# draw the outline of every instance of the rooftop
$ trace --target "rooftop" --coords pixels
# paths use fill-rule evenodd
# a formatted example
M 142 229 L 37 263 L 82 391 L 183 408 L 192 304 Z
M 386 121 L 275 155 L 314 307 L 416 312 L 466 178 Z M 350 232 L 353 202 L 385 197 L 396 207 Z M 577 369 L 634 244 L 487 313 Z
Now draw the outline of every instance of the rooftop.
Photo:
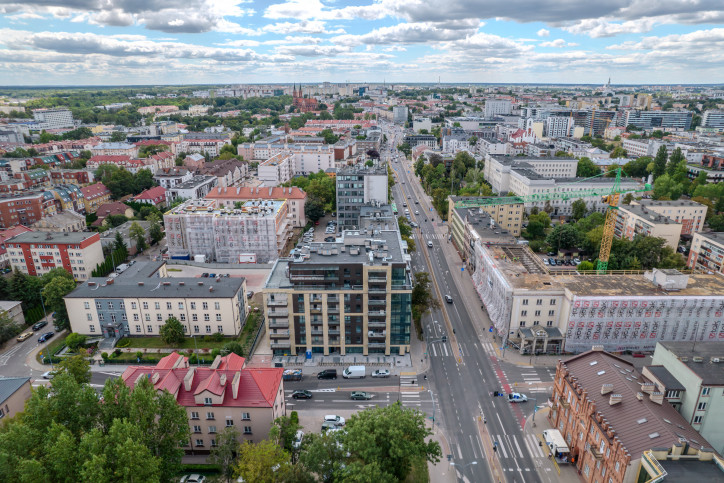
M 30 377 L 0 377 L 0 404 L 4 402 L 12 396 L 16 392 L 25 384 L 30 381 Z
M 308 196 L 301 188 L 295 187 L 220 187 L 218 186 L 213 188 L 206 197 L 208 199 L 297 199 L 303 199 Z
M 684 341 L 680 342 L 666 341 L 660 341 L 659 344 L 679 358 L 682 364 L 686 365 L 692 372 L 702 379 L 702 385 L 724 385 L 724 346 L 719 342 L 712 342 L 706 341 L 694 342 Z M 716 358 L 721 362 L 712 362 Z M 682 360 L 683 357 L 688 360 Z
M 480 236 L 483 242 L 488 242 L 510 244 L 515 244 L 517 239 L 506 229 L 499 226 L 488 213 L 481 208 L 462 208 L 456 207 L 455 210 L 460 218 L 464 220 L 474 228 L 476 233 Z
M 595 403 L 595 408 L 609 424 L 633 460 L 638 459 L 643 452 L 655 448 L 670 447 L 684 438 L 696 446 L 712 447 L 666 400 L 660 405 L 650 399 L 650 391 L 646 391 L 642 384 L 649 382 L 629 362 L 603 351 L 589 351 L 560 362 L 568 374 L 567 379 L 573 378 L 587 393 L 587 397 Z M 611 394 L 620 395 L 622 400 L 614 405 L 610 404 Z M 604 385 L 611 388 L 611 392 L 602 394 Z M 639 393 L 644 396 L 640 399 L 636 397 Z
M 705 207 L 705 205 L 689 200 L 679 199 L 681 200 L 662 200 L 643 199 L 632 202 L 632 204 L 636 204 L 644 206 L 661 207 L 686 207 L 701 208 Z
M 240 277 L 228 278 L 205 279 L 192 277 L 166 278 L 150 278 L 139 273 L 135 276 L 121 276 L 114 278 L 95 277 L 88 280 L 71 292 L 65 298 L 124 298 L 128 297 L 149 298 L 230 298 L 236 296 L 241 289 L 245 279 Z
M 716 461 L 702 461 L 689 459 L 667 460 L 658 460 L 659 463 L 667 473 L 666 480 L 671 481 L 680 481 L 697 480 L 702 482 L 709 481 L 721 481 L 724 476 L 722 468 L 718 466 Z
M 685 387 L 662 365 L 651 365 L 644 368 L 649 371 L 657 380 L 663 384 L 666 390 L 675 390 L 684 391 Z
M 175 186 L 168 191 L 176 190 L 191 189 L 204 184 L 217 180 L 217 176 L 197 175 L 190 179 L 180 184 Z
M 31 243 L 54 244 L 78 244 L 98 234 L 97 233 L 89 232 L 64 232 L 60 233 L 50 232 L 41 232 L 32 231 L 28 232 L 22 233 L 6 241 L 6 243 Z
M 656 212 L 648 210 L 645 206 L 632 204 L 627 206 L 619 206 L 619 212 L 630 213 L 639 217 L 653 224 L 678 224 L 669 218 Z
M 709 232 L 705 233 L 699 232 L 701 233 L 697 233 L 697 235 L 716 243 L 720 244 L 724 244 L 724 232 Z

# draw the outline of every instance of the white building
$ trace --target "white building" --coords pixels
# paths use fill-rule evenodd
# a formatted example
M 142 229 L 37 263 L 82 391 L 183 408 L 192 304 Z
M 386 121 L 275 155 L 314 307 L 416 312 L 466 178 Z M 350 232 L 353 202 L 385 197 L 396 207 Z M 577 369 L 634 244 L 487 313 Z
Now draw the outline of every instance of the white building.
M 262 163 L 258 167 L 258 179 L 268 186 L 277 186 L 290 180 L 293 175 L 293 154 L 286 152 L 273 156 Z
M 512 104 L 511 100 L 507 99 L 486 99 L 484 109 L 484 116 L 489 119 L 495 117 L 505 115 L 510 115 L 512 111 Z
M 172 202 L 179 198 L 190 200 L 194 200 L 204 198 L 218 182 L 218 178 L 214 176 L 197 175 L 186 181 L 173 187 L 168 189 L 166 193 L 167 202 Z
M 36 109 L 32 111 L 35 122 L 38 124 L 38 130 L 44 130 L 70 128 L 74 127 L 74 121 L 71 110 L 67 109 L 58 108 L 56 109 Z
M 554 138 L 568 137 L 572 135 L 574 123 L 573 119 L 569 117 L 551 116 L 546 119 L 545 124 L 545 134 L 547 137 Z
M 407 106 L 393 106 L 393 122 L 397 124 L 404 124 L 408 119 L 408 110 Z
M 335 167 L 334 147 L 329 145 L 294 145 L 292 148 L 292 170 L 295 175 L 305 175 L 327 170 Z
M 427 117 L 417 117 L 413 119 L 413 129 L 415 132 L 419 132 L 423 129 L 427 130 L 428 134 L 432 129 L 432 123 L 431 118 Z
M 702 119 L 701 126 L 705 128 L 724 128 L 724 110 L 708 110 L 703 114 Z

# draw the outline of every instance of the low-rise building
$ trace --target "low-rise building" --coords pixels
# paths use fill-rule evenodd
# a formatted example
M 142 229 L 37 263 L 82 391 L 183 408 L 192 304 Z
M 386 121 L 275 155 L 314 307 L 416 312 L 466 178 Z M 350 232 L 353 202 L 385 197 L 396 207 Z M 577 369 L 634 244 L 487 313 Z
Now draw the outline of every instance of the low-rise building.
M 240 333 L 248 314 L 245 279 L 236 277 L 211 279 L 189 278 L 166 278 L 164 263 L 138 263 L 116 278 L 92 278 L 79 286 L 64 298 L 68 312 L 72 331 L 80 334 L 116 338 L 127 336 L 157 336 L 168 318 L 174 317 L 180 321 L 186 335 L 208 335 L 219 333 L 228 336 L 235 336 Z
M 43 232 L 54 232 L 58 233 L 67 232 L 77 232 L 86 231 L 86 220 L 84 216 L 73 211 L 64 211 L 48 217 L 45 217 L 31 226 L 33 230 Z
M 207 260 L 233 264 L 254 262 L 265 263 L 278 257 L 292 234 L 288 200 L 256 200 L 243 202 L 239 208 L 223 207 L 216 208 L 216 201 L 210 200 L 192 200 L 184 203 L 164 214 L 164 222 L 169 253 L 171 257 L 192 257 L 203 254 Z
M 169 392 L 186 411 L 191 435 L 184 449 L 188 454 L 205 455 L 218 446 L 218 433 L 226 427 L 236 428 L 239 434 L 237 442 L 257 442 L 267 439 L 274 420 L 286 414 L 283 380 L 283 368 L 244 368 L 245 359 L 233 353 L 223 357 L 218 356 L 210 367 L 190 367 L 187 357 L 173 353 L 160 360 L 156 366 L 131 366 L 123 373 L 122 378 L 126 385 L 132 388 L 142 379 L 149 379 L 156 390 Z
M 163 207 L 166 203 L 166 189 L 161 186 L 156 186 L 143 191 L 134 197 L 133 201 L 140 203 L 147 204 L 158 207 Z
M 19 413 L 23 412 L 25 407 L 25 402 L 32 396 L 32 389 L 29 377 L 0 377 L 0 423 L 4 419 L 11 419 Z
M 216 176 L 218 179 L 217 186 L 222 187 L 233 187 L 238 185 L 245 179 L 249 177 L 248 162 L 233 159 L 227 160 L 217 160 L 212 163 L 207 164 L 203 167 L 199 169 L 199 174 Z
M 682 231 L 682 225 L 673 221 L 667 217 L 647 209 L 647 207 L 639 205 L 624 205 L 617 208 L 614 232 L 617 237 L 632 240 L 637 236 L 649 236 L 661 238 L 666 240 L 666 244 L 676 251 Z
M 219 156 L 221 148 L 226 144 L 231 144 L 231 139 L 229 133 L 206 133 L 192 132 L 184 135 L 184 139 L 176 145 L 176 153 L 199 153 L 215 157 Z
M 430 148 L 435 148 L 438 144 L 437 139 L 434 135 L 428 134 L 417 134 L 413 135 L 406 135 L 402 141 L 407 144 L 412 148 L 419 145 L 424 145 Z
M 172 202 L 179 198 L 189 200 L 203 199 L 218 182 L 218 178 L 214 176 L 197 175 L 186 181 L 171 188 L 167 188 L 166 195 L 167 202 Z
M 96 266 L 104 260 L 99 234 L 86 232 L 67 232 L 59 233 L 31 231 L 17 235 L 4 243 L 8 254 L 9 262 L 13 268 L 23 273 L 35 276 L 43 275 L 55 268 L 63 268 L 74 276 L 76 280 L 87 280 Z
M 0 317 L 4 317 L 9 319 L 13 321 L 17 326 L 21 327 L 25 327 L 25 320 L 22 308 L 22 301 L 8 301 L 2 300 L 0 303 Z
M 50 172 L 51 180 L 53 184 L 75 184 L 81 186 L 86 186 L 93 182 L 95 178 L 93 170 L 83 169 L 52 169 Z
M 128 218 L 133 218 L 133 209 L 124 203 L 118 202 L 109 202 L 111 203 L 106 203 L 99 206 L 95 213 L 98 218 L 92 224 L 92 226 L 102 226 L 106 225 L 108 217 L 114 215 L 122 215 Z
M 709 232 L 707 233 L 695 233 L 693 237 L 689 255 L 687 262 L 687 266 L 694 270 L 700 270 L 717 273 L 724 273 L 724 232 Z
M 328 243 L 315 243 L 301 249 L 293 258 L 277 260 L 265 284 L 264 291 L 264 310 L 272 351 L 276 355 L 308 353 L 329 355 L 370 354 L 401 355 L 409 352 L 411 328 L 411 282 L 405 244 L 401 241 L 398 230 L 382 230 L 375 234 L 363 231 L 346 231 L 340 241 Z
M 284 200 L 288 201 L 289 208 L 288 209 L 293 227 L 304 227 L 307 223 L 305 212 L 305 206 L 307 198 L 307 194 L 301 188 L 295 187 L 235 187 L 229 188 L 215 187 L 204 197 L 208 200 L 215 200 L 217 208 L 222 208 L 233 209 L 238 207 L 249 201 L 262 200 Z
M 258 179 L 263 182 L 268 186 L 277 186 L 290 180 L 293 174 L 293 157 L 291 153 L 287 152 L 277 154 L 269 158 L 258 166 Z
M 713 445 L 714 450 L 722 454 L 724 450 L 724 434 L 721 430 L 724 419 L 724 352 L 721 340 L 708 339 L 703 341 L 659 342 L 656 346 L 650 366 L 644 367 L 643 374 L 655 382 L 658 390 L 664 397 L 686 420 L 695 429 Z
M 173 188 L 189 180 L 193 177 L 193 173 L 188 169 L 184 167 L 170 167 L 172 168 L 162 169 L 156 172 L 153 177 L 156 182 L 162 187 L 166 189 Z
M 689 474 L 694 475 L 697 468 L 689 463 L 710 463 L 716 481 L 722 478 L 721 460 L 708 441 L 697 432 L 664 398 L 664 394 L 656 390 L 656 385 L 638 372 L 631 363 L 595 347 L 595 349 L 558 362 L 555 376 L 551 410 L 548 416 L 549 423 L 561 432 L 570 450 L 569 462 L 574 465 L 583 481 L 617 483 L 660 480 L 666 476 L 668 466 L 672 472 L 679 461 L 678 473 L 689 469 Z M 715 464 L 720 465 L 717 472 Z
M 90 148 L 91 153 L 95 156 L 127 156 L 134 158 L 138 156 L 138 147 L 133 144 L 125 142 L 109 142 L 107 143 L 100 143 Z

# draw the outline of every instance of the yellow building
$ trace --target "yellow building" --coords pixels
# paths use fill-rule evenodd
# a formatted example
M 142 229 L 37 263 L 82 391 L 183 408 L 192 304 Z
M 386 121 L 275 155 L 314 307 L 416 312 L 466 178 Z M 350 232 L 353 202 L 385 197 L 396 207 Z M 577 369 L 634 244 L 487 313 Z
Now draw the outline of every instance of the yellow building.
M 508 231 L 512 235 L 518 238 L 521 234 L 525 209 L 522 202 L 517 204 L 491 205 L 481 207 L 484 211 L 488 213 L 498 226 L 503 229 Z M 448 197 L 448 219 L 452 222 L 454 215 L 454 206 L 456 202 L 460 201 L 481 199 L 481 197 Z
M 633 240 L 636 235 L 657 237 L 666 240 L 666 244 L 676 251 L 682 231 L 682 224 L 676 222 L 667 217 L 650 210 L 646 206 L 636 205 L 618 207 L 615 225 L 614 232 L 617 237 Z

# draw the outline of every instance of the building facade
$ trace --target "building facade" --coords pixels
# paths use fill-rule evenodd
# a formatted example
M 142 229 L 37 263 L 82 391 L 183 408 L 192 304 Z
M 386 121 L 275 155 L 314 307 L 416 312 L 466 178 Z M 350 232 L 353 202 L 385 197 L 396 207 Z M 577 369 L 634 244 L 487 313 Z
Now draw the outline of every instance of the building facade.
M 624 121 L 625 126 L 633 125 L 642 129 L 663 128 L 678 128 L 684 130 L 690 130 L 694 114 L 690 111 L 655 111 L 629 110 L 625 112 Z
M 258 166 L 258 179 L 268 186 L 277 186 L 290 180 L 293 175 L 293 155 L 289 152 L 277 154 L 269 158 Z
M 74 121 L 71 110 L 67 109 L 57 108 L 55 109 L 36 109 L 32 111 L 34 120 L 37 124 L 37 130 L 45 130 L 69 128 L 75 127 Z
M 373 236 L 369 233 L 348 231 L 344 235 L 342 242 L 313 244 L 293 258 L 277 260 L 265 284 L 264 291 L 264 310 L 273 353 L 277 355 L 310 353 L 323 355 L 338 354 L 372 354 L 401 355 L 409 352 L 411 324 L 411 280 L 404 247 L 397 231 L 383 231 Z
M 614 229 L 614 233 L 617 237 L 632 240 L 637 236 L 649 236 L 663 238 L 668 246 L 675 250 L 677 249 L 682 231 L 682 225 L 673 221 L 667 217 L 648 210 L 645 206 L 635 205 L 619 206 L 616 212 L 616 217 Z
M 695 233 L 693 237 L 687 264 L 690 269 L 718 273 L 724 273 L 724 232 L 710 232 L 706 233 Z
M 368 167 L 361 164 L 339 168 L 336 175 L 336 183 L 337 187 L 336 194 L 337 220 L 339 228 L 350 228 L 359 227 L 360 208 L 365 205 L 388 204 L 388 174 L 386 165 Z
M 11 418 L 24 411 L 25 407 L 25 402 L 32 396 L 32 390 L 30 378 L 26 377 L 0 377 L 0 423 Z
M 169 203 L 179 198 L 190 200 L 195 200 L 204 198 L 218 183 L 218 178 L 215 176 L 197 175 L 186 181 L 166 190 L 166 198 Z
M 206 199 L 216 201 L 216 208 L 235 208 L 238 204 L 243 204 L 249 201 L 260 200 L 284 200 L 288 201 L 288 214 L 291 218 L 292 226 L 297 227 L 304 227 L 307 223 L 305 212 L 305 206 L 307 198 L 307 194 L 301 188 L 295 187 L 243 187 L 227 188 L 215 187 L 206 197 Z
M 5 241 L 10 265 L 21 272 L 33 276 L 40 276 L 55 268 L 63 268 L 73 275 L 74 279 L 78 281 L 87 280 L 96 266 L 104 260 L 99 234 L 86 232 L 65 232 L 61 233 L 43 232 L 25 232 Z

